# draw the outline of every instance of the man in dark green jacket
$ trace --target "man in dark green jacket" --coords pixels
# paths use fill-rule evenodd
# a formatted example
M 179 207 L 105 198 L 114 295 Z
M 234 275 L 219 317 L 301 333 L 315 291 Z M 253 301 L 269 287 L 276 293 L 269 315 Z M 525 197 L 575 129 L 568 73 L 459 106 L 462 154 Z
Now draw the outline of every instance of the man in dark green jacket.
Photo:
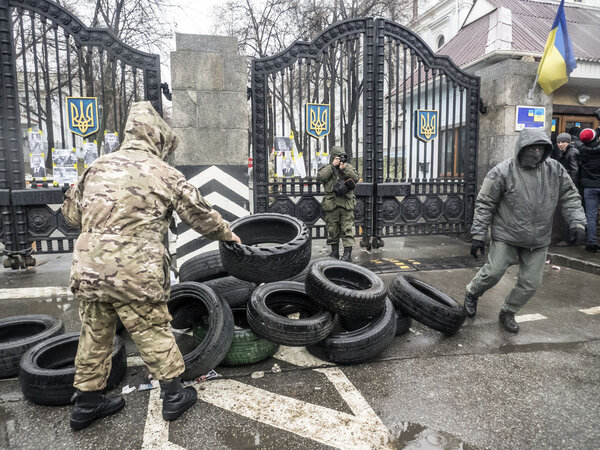
M 557 206 L 561 206 L 563 215 L 570 228 L 571 240 L 581 242 L 585 237 L 585 217 L 578 192 L 565 168 L 558 161 L 548 158 L 552 150 L 551 141 L 542 130 L 526 129 L 521 132 L 517 141 L 515 157 L 504 161 L 490 170 L 484 180 L 476 200 L 474 217 L 471 232 L 473 238 L 471 253 L 476 259 L 478 251 L 483 255 L 488 230 L 491 226 L 491 243 L 488 261 L 466 287 L 465 308 L 468 316 L 473 317 L 476 313 L 478 298 L 499 282 L 510 264 L 520 264 L 517 283 L 506 298 L 500 312 L 499 319 L 504 328 L 511 332 L 518 332 L 519 327 L 514 316 L 535 293 L 542 280 L 548 246 L 551 238 L 552 219 Z
M 330 154 L 330 164 L 324 166 L 318 171 L 317 178 L 323 184 L 325 193 L 322 203 L 322 207 L 326 214 L 327 245 L 331 245 L 332 251 L 329 256 L 339 260 L 339 241 L 341 237 L 344 248 L 344 252 L 341 261 L 351 261 L 351 254 L 354 243 L 354 211 L 356 200 L 354 189 L 359 178 L 357 172 L 352 165 L 346 162 L 347 156 L 345 150 L 339 146 L 332 146 Z

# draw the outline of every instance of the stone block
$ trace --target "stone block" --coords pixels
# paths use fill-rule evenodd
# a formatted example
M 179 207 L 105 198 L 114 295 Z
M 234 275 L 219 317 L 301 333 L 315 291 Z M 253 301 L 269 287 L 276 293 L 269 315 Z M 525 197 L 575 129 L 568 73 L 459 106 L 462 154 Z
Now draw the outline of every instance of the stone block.
M 199 35 L 195 34 L 176 33 L 176 51 L 183 51 L 209 53 L 234 54 L 238 54 L 238 45 L 237 38 L 233 37 L 225 36 Z
M 237 91 L 246 93 L 249 82 L 248 67 L 248 58 L 244 56 L 227 57 L 224 62 L 224 72 L 225 76 L 224 83 L 224 91 Z
M 224 87 L 224 59 L 222 55 L 214 53 L 201 53 L 177 51 L 171 53 L 171 61 L 172 89 L 193 89 L 201 91 L 222 91 Z
M 247 164 L 248 160 L 248 144 L 249 136 L 248 129 L 241 129 L 228 130 L 227 135 L 227 158 L 228 164 Z
M 176 131 L 181 138 L 181 142 L 175 154 L 175 165 L 212 165 L 247 164 L 247 157 L 248 151 L 247 147 L 248 133 L 247 129 L 236 129 L 230 130 L 199 128 L 177 128 Z
M 211 128 L 233 129 L 244 128 L 248 128 L 248 102 L 245 92 L 198 92 L 198 106 L 197 110 L 198 116 L 198 123 L 200 127 Z
M 172 122 L 175 127 L 184 128 L 197 126 L 197 101 L 196 96 L 197 92 L 194 90 L 181 90 L 177 89 L 172 91 L 172 99 L 173 105 Z

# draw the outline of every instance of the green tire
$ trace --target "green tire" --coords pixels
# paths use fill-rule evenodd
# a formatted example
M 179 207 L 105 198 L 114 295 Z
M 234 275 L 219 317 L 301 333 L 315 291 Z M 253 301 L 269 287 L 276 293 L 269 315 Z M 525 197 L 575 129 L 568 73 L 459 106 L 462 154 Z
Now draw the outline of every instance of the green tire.
M 230 349 L 219 365 L 231 367 L 243 366 L 255 363 L 266 359 L 273 355 L 280 346 L 257 335 L 250 329 L 246 319 L 246 308 L 232 308 L 232 312 L 234 317 L 234 331 L 233 340 Z M 206 335 L 206 326 L 202 321 L 194 322 L 193 331 L 193 337 L 199 345 Z

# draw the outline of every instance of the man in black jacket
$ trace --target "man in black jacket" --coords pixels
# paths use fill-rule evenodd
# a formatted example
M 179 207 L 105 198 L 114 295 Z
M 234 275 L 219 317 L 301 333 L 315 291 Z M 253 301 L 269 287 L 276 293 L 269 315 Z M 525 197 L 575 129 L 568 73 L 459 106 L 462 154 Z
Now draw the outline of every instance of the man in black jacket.
M 574 184 L 578 189 L 579 179 L 579 151 L 571 145 L 571 135 L 568 133 L 562 133 L 557 136 L 556 143 L 559 152 L 554 156 L 566 170 Z M 563 216 L 561 208 L 559 204 L 555 213 L 553 225 L 553 237 L 557 242 L 556 246 L 561 247 L 571 246 L 576 244 L 570 238 L 570 232 L 569 227 Z
M 590 128 L 582 130 L 580 136 L 581 144 L 579 147 L 581 171 L 580 181 L 583 189 L 587 224 L 587 237 L 586 250 L 596 253 L 598 249 L 597 232 L 597 228 L 598 206 L 600 202 L 600 138 L 599 140 L 600 129 L 593 129 Z

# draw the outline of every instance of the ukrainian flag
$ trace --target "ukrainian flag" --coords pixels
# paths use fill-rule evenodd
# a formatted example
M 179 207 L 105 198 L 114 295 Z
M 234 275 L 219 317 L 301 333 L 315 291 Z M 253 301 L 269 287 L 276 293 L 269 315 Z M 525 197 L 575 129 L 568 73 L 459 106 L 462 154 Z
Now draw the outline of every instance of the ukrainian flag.
M 564 0 L 561 0 L 559 8 L 546 43 L 544 53 L 538 69 L 538 83 L 547 95 L 549 95 L 558 88 L 568 81 L 568 75 L 577 67 L 570 39 L 567 30 L 567 24 L 564 9 Z

